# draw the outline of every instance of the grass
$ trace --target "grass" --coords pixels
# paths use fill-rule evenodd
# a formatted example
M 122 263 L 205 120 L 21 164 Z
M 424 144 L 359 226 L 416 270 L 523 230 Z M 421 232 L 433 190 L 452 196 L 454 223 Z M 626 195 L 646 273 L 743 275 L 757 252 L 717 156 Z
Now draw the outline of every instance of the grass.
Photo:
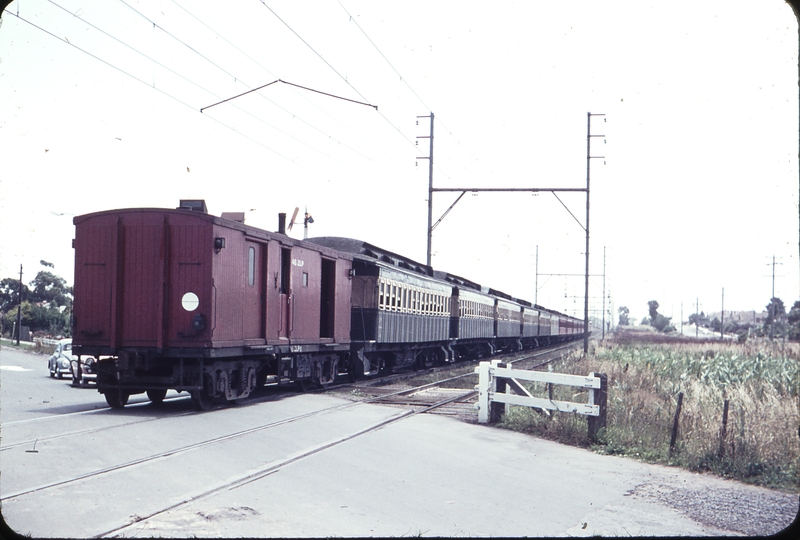
M 588 447 L 602 453 L 629 456 L 649 462 L 679 466 L 695 471 L 705 471 L 759 485 L 797 492 L 800 487 L 800 440 L 798 430 L 800 406 L 800 346 L 757 342 L 734 344 L 680 340 L 669 342 L 654 340 L 647 334 L 629 332 L 616 335 L 599 346 L 595 346 L 585 358 L 578 353 L 553 366 L 555 372 L 581 374 L 600 372 L 608 375 L 608 401 L 607 426 L 595 444 L 588 440 L 586 417 L 553 411 L 549 417 L 524 407 L 512 407 L 500 425 L 564 443 Z M 553 398 L 586 403 L 586 393 L 572 387 L 555 386 Z M 684 394 L 676 448 L 670 453 L 669 442 L 679 392 Z M 729 402 L 728 422 L 724 440 L 721 436 L 723 405 L 726 398 Z M 530 386 L 533 395 L 543 396 L 547 393 L 544 384 L 535 383 Z
M 5 347 L 39 353 L 46 355 L 51 355 L 55 349 L 55 345 L 44 345 L 39 341 L 31 342 L 21 341 L 19 346 L 16 345 L 16 340 L 13 340 L 4 338 L 0 338 L 0 347 Z

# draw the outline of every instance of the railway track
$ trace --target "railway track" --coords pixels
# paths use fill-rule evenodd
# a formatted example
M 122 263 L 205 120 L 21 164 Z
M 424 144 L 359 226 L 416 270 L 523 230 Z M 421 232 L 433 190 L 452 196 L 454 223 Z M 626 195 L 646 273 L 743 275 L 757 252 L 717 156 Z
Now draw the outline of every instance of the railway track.
M 380 403 L 388 405 L 402 405 L 420 407 L 432 406 L 436 403 L 430 399 L 436 394 L 430 394 L 403 400 L 402 396 L 410 396 L 423 390 L 437 387 L 450 382 L 474 376 L 473 362 L 431 368 L 419 371 L 405 372 L 366 379 L 356 382 L 336 382 L 326 388 L 315 389 L 308 391 L 318 393 L 330 391 L 341 398 L 341 389 L 356 391 L 367 388 L 372 395 L 360 401 L 367 403 Z M 161 421 L 165 416 L 156 416 L 115 425 L 99 427 L 67 432 L 44 437 L 38 437 L 0 446 L 0 452 L 18 448 L 75 436 L 86 436 L 110 430 L 123 429 L 131 425 Z M 567 344 L 531 353 L 511 353 L 494 357 L 510 364 L 523 362 L 543 357 L 547 359 L 529 367 L 535 368 L 553 361 L 552 355 L 573 349 L 575 344 Z M 287 397 L 295 394 L 296 390 L 291 386 L 267 385 L 258 395 L 254 395 L 240 405 L 249 406 Z M 65 417 L 91 415 L 112 411 L 111 407 L 95 408 L 55 415 L 3 423 L 5 427 L 49 421 L 62 421 Z M 388 388 L 397 383 L 427 375 L 446 374 L 459 370 L 469 370 L 460 374 L 444 378 L 435 382 L 413 386 L 394 391 L 388 391 L 382 394 L 380 388 Z M 148 399 L 128 404 L 128 409 L 155 406 Z M 178 395 L 164 399 L 165 403 L 190 400 L 189 395 Z M 178 416 L 201 414 L 193 411 L 178 412 Z M 475 392 L 470 392 L 463 397 L 461 401 L 474 397 Z
M 477 391 L 473 390 L 475 378 L 474 363 L 433 368 L 424 372 L 405 373 L 376 380 L 353 383 L 340 384 L 334 390 L 343 397 L 386 405 L 422 408 L 436 406 L 432 408 L 431 412 L 458 416 L 467 421 L 476 419 L 474 403 L 467 401 L 477 396 Z M 522 369 L 534 369 L 548 364 L 563 357 L 565 353 L 574 349 L 576 345 L 572 343 L 533 352 L 515 353 L 493 357 L 493 359 L 504 361 L 509 364 L 516 364 Z M 447 375 L 454 371 L 462 372 L 427 383 L 419 384 L 411 383 L 410 387 L 398 387 L 398 383 L 433 375 Z M 470 390 L 459 393 L 458 385 L 463 382 Z M 449 409 L 444 409 L 439 401 L 446 401 L 453 406 Z M 350 390 L 350 394 L 341 394 L 342 390 Z M 449 388 L 443 385 L 456 386 Z

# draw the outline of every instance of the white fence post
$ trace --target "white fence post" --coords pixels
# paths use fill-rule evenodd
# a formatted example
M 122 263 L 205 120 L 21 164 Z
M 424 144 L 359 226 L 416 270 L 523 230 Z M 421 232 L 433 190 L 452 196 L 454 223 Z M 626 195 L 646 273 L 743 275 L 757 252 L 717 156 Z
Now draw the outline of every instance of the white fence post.
M 483 360 L 475 370 L 479 375 L 478 391 L 479 393 L 477 406 L 478 410 L 478 423 L 488 423 L 489 419 L 489 405 L 490 375 L 490 363 Z

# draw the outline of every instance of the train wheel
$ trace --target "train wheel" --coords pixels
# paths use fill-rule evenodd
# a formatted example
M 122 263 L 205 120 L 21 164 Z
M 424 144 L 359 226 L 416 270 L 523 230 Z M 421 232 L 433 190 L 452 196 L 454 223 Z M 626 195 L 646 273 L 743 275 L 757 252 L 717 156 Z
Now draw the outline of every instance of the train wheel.
M 161 404 L 166 396 L 167 390 L 165 389 L 155 389 L 153 390 L 147 390 L 146 393 L 148 398 L 155 404 Z
M 213 402 L 213 398 L 204 390 L 200 390 L 196 391 L 191 391 L 190 394 L 192 402 L 196 411 L 201 412 L 210 410 Z
M 213 397 L 209 395 L 205 389 L 201 390 L 194 390 L 190 392 L 191 399 L 193 404 L 196 411 L 201 412 L 210 410 L 213 402 Z
M 121 409 L 127 404 L 129 396 L 128 394 L 117 389 L 108 389 L 104 395 L 106 400 L 109 406 L 113 409 Z
M 355 382 L 360 379 L 364 378 L 364 367 L 363 363 L 357 355 L 353 355 L 350 359 L 348 363 L 348 373 L 350 382 Z

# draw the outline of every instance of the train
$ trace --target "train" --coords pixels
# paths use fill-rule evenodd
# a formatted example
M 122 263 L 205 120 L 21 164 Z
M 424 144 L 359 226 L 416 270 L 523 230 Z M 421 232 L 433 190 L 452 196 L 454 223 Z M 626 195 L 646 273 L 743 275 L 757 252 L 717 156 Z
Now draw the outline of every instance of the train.
M 214 402 L 238 402 L 268 382 L 297 385 L 304 389 L 329 385 L 338 377 L 362 378 L 403 369 L 417 369 L 584 338 L 584 322 L 380 248 L 360 240 L 336 237 L 294 239 L 286 234 L 285 214 L 280 214 L 277 233 L 244 224 L 244 212 L 209 214 L 204 200 L 185 199 L 175 208 L 134 208 L 103 211 L 74 217 L 75 272 L 73 318 L 73 353 L 95 357 L 96 387 L 112 408 L 124 408 L 130 395 L 145 393 L 152 402 L 162 402 L 168 390 L 188 392 L 197 411 L 208 411 Z

